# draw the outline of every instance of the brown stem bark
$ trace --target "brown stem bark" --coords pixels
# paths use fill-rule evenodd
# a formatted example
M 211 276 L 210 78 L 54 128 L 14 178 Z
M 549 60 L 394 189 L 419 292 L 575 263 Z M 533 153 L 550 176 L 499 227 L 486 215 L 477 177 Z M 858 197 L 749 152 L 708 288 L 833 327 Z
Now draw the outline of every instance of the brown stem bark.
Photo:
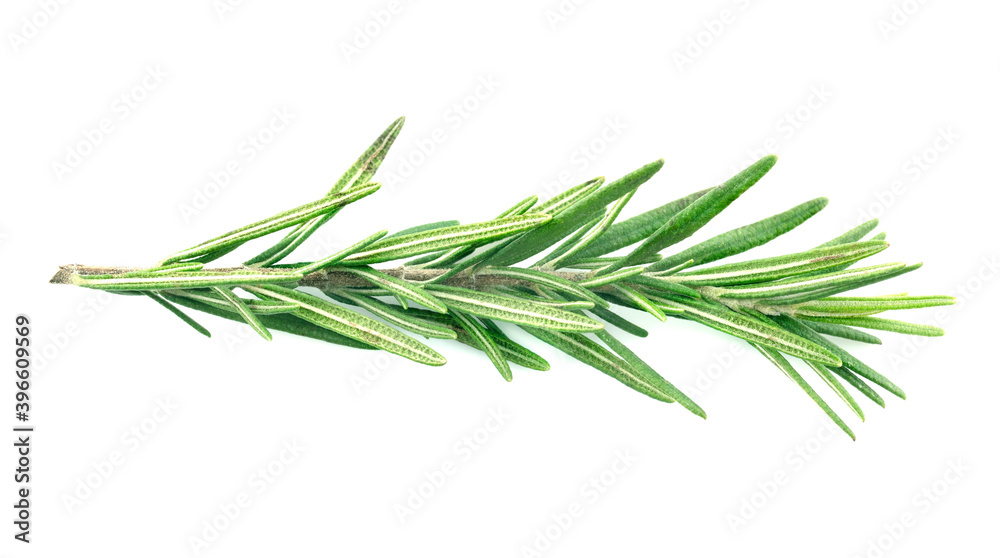
M 480 289 L 498 286 L 519 287 L 530 287 L 534 283 L 514 278 L 490 273 L 488 267 L 473 275 L 467 272 L 463 272 L 447 279 L 441 284 L 472 289 Z M 355 288 L 372 287 L 371 283 L 351 272 L 333 269 L 314 272 L 307 275 L 299 281 L 299 285 L 318 288 L 322 290 L 341 288 Z M 112 274 L 139 270 L 139 268 L 119 267 L 102 267 L 73 264 L 61 266 L 59 270 L 49 281 L 54 284 L 72 284 L 71 277 L 75 275 Z M 445 269 L 427 269 L 408 267 L 398 267 L 387 269 L 379 269 L 382 273 L 411 282 L 421 282 L 433 279 L 449 271 Z M 583 280 L 589 276 L 588 272 L 576 272 L 550 271 L 551 275 L 575 282 Z M 217 268 L 216 271 L 222 271 L 246 268 Z

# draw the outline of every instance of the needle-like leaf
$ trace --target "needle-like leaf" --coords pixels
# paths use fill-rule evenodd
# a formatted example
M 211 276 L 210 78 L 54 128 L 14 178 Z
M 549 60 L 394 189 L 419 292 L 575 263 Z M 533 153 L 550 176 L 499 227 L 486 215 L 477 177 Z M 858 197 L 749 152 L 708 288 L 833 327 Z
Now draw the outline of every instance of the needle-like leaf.
M 505 380 L 509 382 L 512 380 L 512 374 L 508 362 L 498 347 L 492 340 L 489 332 L 472 317 L 460 311 L 451 310 L 450 313 L 467 333 L 476 341 L 479 346 L 486 354 Z
M 775 280 L 823 270 L 844 263 L 855 262 L 875 254 L 887 248 L 889 244 L 877 241 L 848 244 L 782 256 L 723 265 L 696 271 L 681 273 L 671 276 L 669 280 L 680 282 L 687 285 L 710 285 L 714 286 L 741 285 Z
M 163 297 L 159 294 L 155 292 L 146 292 L 144 294 L 168 310 L 204 336 L 211 337 L 211 333 L 207 329 Z
M 487 293 L 461 288 L 435 285 L 425 287 L 445 303 L 449 308 L 486 318 L 546 329 L 566 331 L 595 331 L 604 327 L 600 322 L 573 312 L 508 296 Z
M 841 366 L 842 362 L 834 353 L 815 342 L 765 322 L 739 314 L 721 306 L 695 300 L 690 300 L 683 302 L 671 302 L 671 306 L 685 311 L 683 316 L 728 334 L 759 344 L 774 348 L 789 355 L 837 367 Z
M 838 358 L 846 368 L 892 393 L 902 399 L 906 398 L 905 392 L 895 384 L 879 373 L 865 364 L 849 353 L 821 336 L 797 319 L 787 316 L 778 316 L 774 320 L 790 331 L 826 348 Z
M 462 245 L 472 242 L 483 242 L 495 240 L 537 227 L 551 219 L 548 214 L 530 213 L 522 215 L 513 216 L 482 223 L 478 223 L 448 227 L 382 240 L 370 246 L 365 250 L 354 254 L 345 259 L 344 263 L 355 264 L 369 264 L 390 261 Z
M 590 220 L 594 214 L 602 210 L 609 204 L 635 190 L 663 167 L 662 159 L 644 166 L 621 178 L 595 190 L 556 215 L 552 220 L 522 235 L 494 256 L 490 262 L 492 265 L 507 266 L 524 260 L 550 247 L 578 229 L 582 223 Z
M 317 216 L 325 214 L 358 200 L 377 191 L 381 185 L 370 184 L 347 192 L 331 195 L 310 203 L 277 214 L 271 217 L 232 231 L 167 257 L 156 265 L 161 266 L 235 247 L 255 238 L 307 221 Z
M 405 281 L 365 266 L 341 269 L 357 275 L 377 286 L 384 288 L 398 297 L 411 300 L 420 304 L 431 310 L 441 313 L 447 312 L 447 307 L 438 299 L 424 290 L 421 286 L 412 284 Z
M 822 334 L 839 337 L 864 343 L 881 345 L 882 341 L 877 337 L 867 333 L 850 327 L 837 324 L 829 324 L 814 322 L 805 322 L 810 328 Z
M 629 364 L 637 372 L 642 375 L 644 380 L 649 384 L 651 390 L 657 391 L 663 399 L 672 399 L 696 415 L 702 418 L 707 418 L 705 411 L 691 399 L 664 378 L 626 346 L 606 331 L 596 332 L 597 337 Z
M 382 230 L 352 245 L 325 258 L 304 266 L 297 269 L 298 272 L 305 275 L 339 263 L 345 258 L 367 247 L 377 241 L 383 238 L 387 234 L 387 230 Z
M 335 332 L 420 363 L 436 366 L 445 365 L 446 359 L 431 348 L 371 318 L 300 291 L 271 285 L 262 285 L 254 287 L 245 287 L 246 290 L 263 297 L 286 302 L 293 302 L 299 305 L 294 315 L 322 327 L 328 328 Z
M 622 210 L 635 193 L 635 190 L 627 194 L 611 205 L 605 214 L 593 227 L 589 229 L 571 246 L 556 257 L 546 263 L 545 267 L 552 269 L 557 269 L 562 267 L 563 262 L 570 262 L 574 257 L 607 231 L 617 218 Z
M 571 188 L 539 204 L 535 207 L 535 211 L 555 215 L 587 196 L 602 185 L 605 181 L 605 177 L 598 177 Z
M 689 205 L 675 215 L 628 255 L 615 265 L 608 268 L 605 273 L 635 264 L 643 259 L 683 240 L 690 236 L 721 212 L 765 175 L 775 164 L 777 157 L 770 154 L 751 165 L 723 184 L 715 188 Z
M 872 219 L 817 247 L 817 249 L 857 242 L 866 236 L 866 235 L 877 227 L 879 223 L 878 219 Z
M 417 317 L 405 311 L 400 307 L 385 303 L 375 298 L 343 290 L 338 292 L 328 292 L 327 294 L 332 297 L 339 296 L 345 298 L 347 302 L 364 309 L 385 321 L 400 328 L 431 338 L 450 339 L 456 339 L 457 335 L 454 330 Z
M 798 385 L 824 412 L 837 425 L 854 440 L 857 438 L 849 427 L 802 377 L 781 353 L 774 349 L 757 344 L 750 343 L 755 348 L 777 367 L 790 379 Z
M 126 276 L 103 275 L 96 278 L 84 275 L 74 277 L 74 283 L 80 286 L 110 291 L 148 291 L 197 288 L 220 286 L 232 287 L 273 283 L 296 283 L 304 275 L 292 271 L 253 269 L 234 269 L 221 271 L 204 271 L 172 273 L 133 274 Z
M 572 295 L 580 299 L 590 301 L 599 306 L 608 307 L 608 303 L 586 289 L 571 281 L 543 272 L 525 269 L 508 267 L 488 267 L 484 272 L 490 275 L 497 275 L 527 281 L 552 288 L 556 290 Z
M 405 118 L 400 117 L 391 124 L 376 140 L 335 183 L 327 195 L 336 194 L 344 190 L 351 190 L 369 182 L 381 164 L 402 128 Z M 328 221 L 338 210 L 314 218 L 308 222 L 300 225 L 275 245 L 245 263 L 245 265 L 267 266 L 280 261 L 298 247 L 316 230 Z
M 693 259 L 693 265 L 700 265 L 742 253 L 766 243 L 792 230 L 822 210 L 829 203 L 826 197 L 815 199 L 797 206 L 787 211 L 749 225 L 728 231 L 657 262 L 647 267 L 647 271 L 653 272 L 667 270 Z
M 679 212 L 715 188 L 713 187 L 688 195 L 636 216 L 612 225 L 607 232 L 579 254 L 579 258 L 587 258 L 598 257 L 631 245 L 643 240 L 655 232 Z
M 938 327 L 876 317 L 841 317 L 809 316 L 810 321 L 821 322 L 892 332 L 909 335 L 914 335 L 930 337 L 939 337 L 944 335 L 944 330 Z
M 271 334 L 256 315 L 250 310 L 246 304 L 228 288 L 220 287 L 212 287 L 213 291 L 222 298 L 226 300 L 233 308 L 244 320 L 247 324 L 263 338 L 268 341 L 272 340 Z

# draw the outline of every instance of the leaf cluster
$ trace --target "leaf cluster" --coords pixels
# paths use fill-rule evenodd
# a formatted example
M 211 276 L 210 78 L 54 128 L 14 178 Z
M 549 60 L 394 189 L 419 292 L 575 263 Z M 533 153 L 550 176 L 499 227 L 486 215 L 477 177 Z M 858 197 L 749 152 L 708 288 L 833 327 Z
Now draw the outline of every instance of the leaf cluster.
M 767 155 L 722 184 L 690 194 L 624 220 L 618 218 L 637 190 L 662 168 L 663 160 L 654 161 L 612 182 L 597 177 L 541 203 L 533 195 L 483 222 L 439 221 L 391 233 L 383 229 L 315 262 L 284 263 L 294 250 L 341 210 L 379 190 L 371 180 L 402 128 L 402 117 L 387 128 L 321 199 L 256 222 L 163 258 L 153 267 L 125 272 L 74 275 L 72 282 L 83 287 L 148 296 L 205 335 L 210 333 L 179 307 L 183 307 L 247 323 L 266 340 L 277 330 L 356 348 L 384 350 L 426 365 L 443 365 L 446 359 L 427 342 L 415 338 L 453 340 L 483 351 L 506 381 L 513 379 L 512 365 L 547 371 L 545 359 L 511 337 L 512 326 L 658 401 L 677 403 L 702 418 L 706 412 L 620 341 L 623 336 L 647 337 L 648 331 L 635 321 L 643 313 L 661 321 L 677 319 L 698 323 L 749 343 L 796 385 L 853 439 L 853 431 L 791 362 L 802 361 L 858 419 L 865 418 L 856 393 L 884 407 L 878 388 L 903 399 L 904 390 L 833 342 L 834 338 L 878 345 L 881 341 L 865 329 L 937 337 L 941 329 L 879 317 L 883 312 L 952 304 L 955 299 L 941 296 L 840 296 L 849 291 L 888 280 L 920 267 L 898 263 L 856 266 L 889 247 L 883 235 L 870 236 L 878 221 L 870 221 L 817 247 L 792 254 L 707 266 L 763 245 L 807 222 L 827 205 L 827 198 L 818 198 L 671 253 L 663 252 L 697 233 L 763 177 L 777 162 Z M 279 240 L 238 267 L 207 270 L 202 267 L 255 239 L 284 230 Z M 318 286 L 324 296 L 303 289 Z M 397 267 L 373 268 L 393 261 Z

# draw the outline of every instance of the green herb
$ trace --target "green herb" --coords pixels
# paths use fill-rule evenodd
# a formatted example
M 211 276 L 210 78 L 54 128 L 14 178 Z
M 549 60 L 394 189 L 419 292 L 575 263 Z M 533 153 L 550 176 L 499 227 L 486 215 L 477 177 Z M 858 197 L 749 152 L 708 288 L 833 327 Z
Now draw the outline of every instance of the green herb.
M 921 266 L 895 263 L 854 267 L 858 263 L 888 248 L 884 232 L 865 240 L 879 222 L 869 221 L 809 251 L 702 267 L 770 242 L 818 214 L 828 203 L 826 198 L 814 199 L 762 220 L 702 240 L 685 249 L 664 255 L 664 250 L 695 234 L 763 177 L 777 160 L 766 156 L 718 187 L 702 190 L 619 222 L 618 218 L 639 187 L 652 179 L 664 164 L 660 159 L 609 183 L 599 176 L 540 203 L 534 195 L 518 202 L 490 220 L 464 225 L 456 221 L 438 221 L 389 233 L 385 230 L 358 240 L 325 257 L 312 262 L 284 263 L 310 235 L 349 206 L 379 189 L 370 182 L 402 128 L 403 118 L 391 124 L 321 198 L 243 227 L 163 258 L 153 268 L 62 267 L 51 281 L 126 295 L 147 295 L 203 335 L 209 332 L 178 306 L 245 323 L 269 341 L 274 330 L 360 349 L 382 349 L 427 365 L 442 365 L 446 360 L 435 349 L 403 332 L 438 340 L 454 340 L 484 352 L 505 380 L 513 379 L 512 364 L 535 370 L 548 370 L 548 361 L 510 338 L 498 322 L 512 324 L 545 343 L 658 401 L 677 403 L 702 418 L 706 412 L 616 338 L 617 330 L 643 338 L 650 332 L 633 321 L 648 313 L 661 322 L 673 318 L 695 322 L 748 342 L 797 386 L 852 439 L 853 430 L 794 367 L 793 359 L 802 360 L 853 415 L 864 421 L 864 411 L 849 389 L 885 407 L 876 387 L 904 399 L 904 390 L 832 341 L 831 337 L 880 345 L 881 340 L 862 329 L 931 337 L 944 334 L 939 328 L 880 317 L 885 312 L 954 304 L 955 298 L 942 296 L 835 296 L 916 270 Z M 260 237 L 285 229 L 289 232 L 240 266 L 207 269 L 203 266 Z M 401 261 L 394 266 L 375 268 L 375 264 Z M 303 290 L 318 288 L 326 297 Z

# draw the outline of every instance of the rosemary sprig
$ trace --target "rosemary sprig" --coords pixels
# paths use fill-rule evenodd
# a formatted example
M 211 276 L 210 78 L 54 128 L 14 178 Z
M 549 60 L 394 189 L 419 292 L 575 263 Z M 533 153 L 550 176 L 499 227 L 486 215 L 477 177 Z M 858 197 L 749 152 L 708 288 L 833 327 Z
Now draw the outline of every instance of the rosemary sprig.
M 858 267 L 854 264 L 887 249 L 884 233 L 866 239 L 879 222 L 867 222 L 815 248 L 799 253 L 705 267 L 701 266 L 746 252 L 789 232 L 824 209 L 829 200 L 817 198 L 751 224 L 722 233 L 673 254 L 661 252 L 696 233 L 759 181 L 776 162 L 776 156 L 765 157 L 719 186 L 702 190 L 620 222 L 618 216 L 637 190 L 664 166 L 660 159 L 608 184 L 600 176 L 541 203 L 532 195 L 484 222 L 438 221 L 388 234 L 384 229 L 315 262 L 281 263 L 305 240 L 340 211 L 379 189 L 371 180 L 404 124 L 402 118 L 392 123 L 319 200 L 277 214 L 163 258 L 152 268 L 103 268 L 65 265 L 50 281 L 128 295 L 145 294 L 206 336 L 208 332 L 177 305 L 248 324 L 268 341 L 275 330 L 356 348 L 385 350 L 426 365 L 444 365 L 445 357 L 404 330 L 431 339 L 453 340 L 483 351 L 507 382 L 513 378 L 512 364 L 540 371 L 550 367 L 543 358 L 511 339 L 497 322 L 515 324 L 535 338 L 657 400 L 680 405 L 702 418 L 704 411 L 605 328 L 607 323 L 631 335 L 646 337 L 649 333 L 624 315 L 631 311 L 650 314 L 662 322 L 672 318 L 696 322 L 748 342 L 805 392 L 845 433 L 854 438 L 851 428 L 795 368 L 791 359 L 801 359 L 861 421 L 865 414 L 848 387 L 883 407 L 884 401 L 873 385 L 904 399 L 904 390 L 832 341 L 831 337 L 880 345 L 880 339 L 862 330 L 877 330 L 910 335 L 942 336 L 940 328 L 878 317 L 883 312 L 954 304 L 955 298 L 942 296 L 834 296 L 860 287 L 885 281 L 921 267 L 899 263 Z M 237 267 L 206 269 L 202 266 L 257 238 L 291 228 L 279 241 Z M 372 265 L 402 260 L 396 267 L 376 268 Z M 313 295 L 302 287 L 319 288 L 327 297 Z M 244 299 L 234 288 L 253 296 Z

